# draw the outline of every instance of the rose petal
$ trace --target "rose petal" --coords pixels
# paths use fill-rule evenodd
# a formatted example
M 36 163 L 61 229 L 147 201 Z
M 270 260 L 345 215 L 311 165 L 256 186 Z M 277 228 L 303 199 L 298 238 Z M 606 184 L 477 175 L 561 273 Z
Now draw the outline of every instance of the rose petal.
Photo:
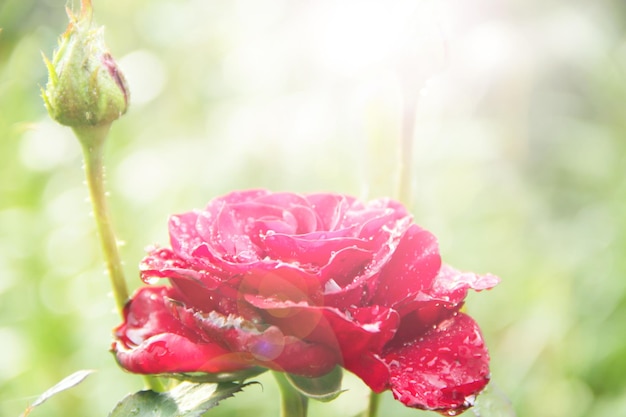
M 196 228 L 196 224 L 200 215 L 199 211 L 192 211 L 186 213 L 170 216 L 168 227 L 170 238 L 170 243 L 174 252 L 184 257 L 188 257 L 198 245 L 202 243 L 203 241 Z
M 288 263 L 293 263 L 306 270 L 316 271 L 320 268 L 328 264 L 332 256 L 344 249 L 351 247 L 365 251 L 370 248 L 371 244 L 365 240 L 347 237 L 331 238 L 330 239 L 325 236 L 312 238 L 306 235 L 300 236 L 291 236 L 282 234 L 268 233 L 263 240 L 265 253 L 270 257 Z
M 196 372 L 216 373 L 238 371 L 252 366 L 242 354 L 231 352 L 214 343 L 206 343 L 200 344 L 179 335 L 170 333 L 164 333 L 151 337 L 138 346 L 130 348 L 118 341 L 113 344 L 113 350 L 120 366 L 131 372 L 143 374 L 153 374 Z
M 149 338 L 162 333 L 175 333 L 191 339 L 199 339 L 199 336 L 192 330 L 185 327 L 171 315 L 171 313 L 165 305 L 163 300 L 170 297 L 174 297 L 178 295 L 174 288 L 162 286 L 157 286 L 153 287 L 143 287 L 138 290 L 127 304 L 124 310 L 125 321 L 115 329 L 116 337 L 128 346 L 135 346 L 139 345 Z
M 258 198 L 257 202 L 261 204 L 278 207 L 284 211 L 289 212 L 296 222 L 297 227 L 294 231 L 294 234 L 304 234 L 312 232 L 318 229 L 317 217 L 305 196 L 297 194 L 283 192 L 285 193 L 271 193 L 265 196 Z M 262 217 L 257 214 L 255 217 Z
M 311 194 L 306 196 L 307 201 L 315 211 L 319 223 L 317 230 L 328 231 L 333 231 L 342 228 L 342 221 L 346 212 L 353 204 L 357 204 L 354 199 L 338 194 Z
M 174 253 L 172 250 L 164 248 L 155 248 L 145 257 L 140 264 L 140 272 L 142 280 L 147 283 L 153 283 L 153 278 L 164 278 L 188 280 L 194 281 L 209 289 L 213 289 L 220 285 L 221 280 L 215 276 L 214 271 L 206 268 L 198 262 L 192 263 Z
M 328 373 L 338 362 L 337 352 L 320 343 L 311 343 L 289 335 L 285 335 L 278 326 L 258 326 L 253 323 L 233 315 L 225 316 L 215 312 L 204 314 L 197 312 L 180 305 L 175 307 L 179 320 L 202 331 L 208 340 L 218 340 L 232 352 L 237 352 L 250 363 L 272 369 L 309 377 L 315 377 Z
M 316 275 L 310 274 L 303 270 L 288 264 L 280 264 L 276 265 L 260 263 L 251 266 L 235 281 L 231 281 L 230 285 L 235 286 L 239 297 L 249 294 L 270 298 L 274 298 L 282 300 L 291 300 L 295 302 L 304 301 L 314 304 L 317 304 L 321 302 L 323 295 L 321 284 Z
M 393 340 L 389 345 L 391 347 L 398 347 L 421 336 L 430 330 L 439 323 L 453 316 L 462 306 L 462 304 L 455 305 L 440 301 L 430 300 L 416 302 L 403 308 L 404 309 L 398 311 L 401 317 L 400 325 Z
M 403 340 L 420 334 L 430 326 L 443 320 L 461 308 L 469 288 L 478 291 L 492 288 L 499 282 L 499 278 L 491 274 L 481 275 L 459 271 L 447 265 L 443 265 L 431 287 L 414 295 L 411 299 L 407 299 L 396 307 L 403 318 L 402 324 L 398 332 L 397 339 Z
M 163 302 L 168 297 L 177 295 L 176 290 L 168 287 L 144 287 L 139 290 L 125 308 L 125 321 L 115 329 L 116 341 L 113 345 L 113 350 L 120 365 L 131 372 L 142 373 L 212 372 L 225 372 L 244 369 L 251 365 L 241 355 L 230 352 L 219 344 L 205 339 L 196 330 L 185 326 L 171 314 L 171 309 Z
M 296 303 L 246 295 L 245 299 L 255 307 L 266 311 L 265 321 L 278 326 L 281 330 L 298 338 L 324 344 L 333 350 L 341 352 L 342 366 L 363 379 L 373 390 L 380 392 L 388 387 L 389 373 L 387 365 L 378 355 L 382 350 L 384 345 L 393 337 L 399 321 L 397 313 L 390 309 L 378 306 L 353 308 L 345 313 L 335 308 L 328 307 L 312 306 L 305 303 Z
M 394 397 L 408 406 L 430 410 L 444 411 L 449 415 L 458 414 L 472 405 L 475 397 L 486 385 L 489 380 L 488 353 L 478 326 L 469 316 L 461 313 L 445 321 L 421 338 L 385 353 L 384 359 L 391 367 L 391 387 Z
M 331 256 L 326 265 L 319 270 L 320 279 L 326 286 L 325 291 L 326 294 L 338 291 L 354 282 L 355 278 L 362 275 L 366 266 L 370 264 L 372 257 L 371 251 L 354 246 L 350 246 L 339 250 L 331 254 Z M 334 281 L 332 286 L 326 285 L 329 280 Z
M 380 199 L 372 200 L 365 204 L 355 202 L 349 211 L 344 216 L 342 223 L 344 226 L 349 225 L 363 225 L 370 219 L 376 217 L 384 217 L 390 220 L 389 221 L 388 226 L 392 226 L 394 222 L 406 217 L 410 217 L 404 206 L 393 200 L 382 198 Z
M 412 224 L 403 236 L 391 258 L 381 271 L 377 289 L 372 301 L 374 303 L 394 307 L 423 290 L 431 286 L 440 268 L 441 263 L 436 238 L 429 232 L 416 225 Z
M 404 217 L 399 220 L 394 220 L 391 214 L 387 213 L 366 221 L 361 225 L 360 236 L 368 241 L 370 245 L 371 261 L 364 266 L 359 273 L 357 268 L 351 277 L 345 276 L 343 280 L 338 281 L 331 275 L 326 275 L 326 271 L 321 271 L 321 276 L 329 276 L 333 278 L 330 284 L 337 284 L 335 289 L 327 284 L 326 296 L 325 300 L 328 305 L 343 308 L 353 305 L 369 304 L 375 291 L 381 269 L 387 264 L 397 247 L 402 237 L 411 224 L 411 217 Z
M 469 272 L 463 272 L 444 264 L 441 268 L 433 284 L 432 288 L 429 292 L 433 299 L 443 300 L 454 304 L 459 303 L 467 296 L 468 289 L 473 289 L 477 291 L 487 290 L 496 286 L 500 280 L 498 277 L 491 274 L 480 275 Z

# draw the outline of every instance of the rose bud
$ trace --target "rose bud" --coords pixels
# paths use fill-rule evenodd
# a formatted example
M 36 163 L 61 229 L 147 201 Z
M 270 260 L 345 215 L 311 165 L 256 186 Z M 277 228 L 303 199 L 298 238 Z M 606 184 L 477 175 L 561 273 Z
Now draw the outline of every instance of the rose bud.
M 42 96 L 48 111 L 52 118 L 61 124 L 73 127 L 100 126 L 109 124 L 125 113 L 128 107 L 129 93 L 124 77 L 109 52 L 104 42 L 103 27 L 98 27 L 92 20 L 93 10 L 90 0 L 82 0 L 80 14 L 76 17 L 68 8 L 67 12 L 70 22 L 66 31 L 60 38 L 58 47 L 55 51 L 51 61 L 44 56 L 44 60 L 49 72 L 49 79 L 45 89 L 42 89 Z

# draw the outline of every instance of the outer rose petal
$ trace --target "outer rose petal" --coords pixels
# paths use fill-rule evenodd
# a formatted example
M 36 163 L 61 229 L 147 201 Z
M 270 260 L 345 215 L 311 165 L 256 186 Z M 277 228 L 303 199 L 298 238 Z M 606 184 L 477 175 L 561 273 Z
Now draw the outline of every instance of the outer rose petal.
M 499 278 L 491 274 L 479 275 L 469 272 L 462 272 L 443 264 L 431 287 L 415 295 L 412 300 L 405 300 L 398 309 L 403 318 L 393 343 L 398 345 L 420 336 L 430 327 L 450 317 L 462 307 L 465 298 L 469 289 L 479 291 L 492 288 L 499 282 Z
M 467 315 L 461 313 L 441 323 L 422 338 L 385 353 L 384 360 L 390 365 L 391 371 L 390 383 L 394 397 L 402 402 L 407 406 L 444 412 L 448 415 L 455 415 L 472 406 L 476 395 L 485 387 L 489 380 L 489 356 L 477 324 Z
M 430 292 L 433 299 L 441 300 L 456 304 L 463 301 L 467 295 L 467 292 L 470 288 L 476 291 L 480 291 L 490 289 L 494 287 L 499 283 L 500 279 L 492 274 L 479 275 L 471 272 L 463 272 L 444 264 L 438 274 Z
M 176 334 L 167 333 L 151 337 L 137 347 L 129 348 L 118 341 L 113 346 L 113 350 L 120 365 L 131 372 L 143 374 L 180 373 L 191 372 L 198 372 L 215 373 L 235 371 L 245 369 L 253 365 L 242 354 L 230 352 L 214 343 L 199 344 Z
M 199 330 L 210 340 L 219 340 L 222 345 L 232 352 L 237 352 L 247 359 L 248 363 L 272 369 L 310 377 L 320 376 L 329 372 L 338 363 L 338 354 L 336 350 L 320 343 L 312 343 L 290 335 L 286 335 L 278 326 L 268 326 L 264 325 L 259 329 L 252 323 L 232 315 L 224 316 L 214 312 L 203 314 L 181 306 L 174 306 L 177 317 L 180 321 Z
M 187 327 L 173 316 L 170 308 L 164 303 L 165 297 L 175 295 L 175 290 L 167 287 L 144 287 L 139 290 L 125 308 L 125 321 L 115 331 L 117 341 L 113 345 L 113 350 L 119 363 L 127 370 L 138 373 L 225 372 L 244 369 L 252 365 L 245 358 L 238 354 L 229 352 L 218 344 L 204 339 L 195 331 Z

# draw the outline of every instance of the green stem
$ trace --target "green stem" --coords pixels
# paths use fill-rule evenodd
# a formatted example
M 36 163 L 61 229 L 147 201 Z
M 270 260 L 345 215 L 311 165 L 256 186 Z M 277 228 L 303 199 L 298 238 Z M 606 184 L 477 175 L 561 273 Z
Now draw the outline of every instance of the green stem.
M 295 390 L 284 375 L 282 372 L 272 371 L 279 387 L 281 394 L 281 408 L 280 417 L 306 417 L 307 415 L 308 399 Z
M 110 125 L 102 127 L 85 127 L 73 129 L 81 144 L 83 149 L 86 177 L 92 203 L 94 217 L 97 227 L 101 245 L 117 309 L 122 319 L 124 307 L 129 297 L 121 260 L 119 254 L 117 241 L 112 226 L 106 200 L 106 195 L 104 183 L 104 174 L 103 155 L 104 143 L 109 131 Z
M 377 417 L 378 413 L 379 404 L 381 397 L 382 394 L 379 394 L 372 391 L 370 394 L 368 408 L 365 410 L 364 417 Z
M 129 293 L 127 287 L 122 264 L 118 249 L 118 242 L 113 229 L 106 200 L 106 195 L 104 181 L 104 174 L 103 153 L 105 140 L 110 130 L 110 124 L 102 126 L 89 126 L 72 128 L 82 146 L 84 158 L 86 177 L 93 209 L 94 218 L 97 226 L 101 247 L 103 252 L 117 310 L 121 318 L 124 319 L 124 308 L 129 298 Z M 144 375 L 144 380 L 147 386 L 155 391 L 163 391 L 164 387 L 158 377 Z

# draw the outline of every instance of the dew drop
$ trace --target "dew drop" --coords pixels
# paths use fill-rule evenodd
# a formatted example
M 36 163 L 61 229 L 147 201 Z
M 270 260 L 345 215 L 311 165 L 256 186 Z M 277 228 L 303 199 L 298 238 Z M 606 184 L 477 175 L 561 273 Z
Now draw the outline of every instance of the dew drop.
M 166 347 L 164 342 L 157 342 L 152 344 L 147 348 L 148 352 L 152 354 L 156 357 L 162 357 L 169 353 Z
M 476 396 L 474 395 L 470 395 L 464 398 L 464 406 L 469 407 L 473 406 L 474 405 L 476 400 Z
M 158 277 L 146 277 L 148 278 L 144 278 L 143 280 L 146 284 L 153 285 L 159 282 L 160 278 Z

